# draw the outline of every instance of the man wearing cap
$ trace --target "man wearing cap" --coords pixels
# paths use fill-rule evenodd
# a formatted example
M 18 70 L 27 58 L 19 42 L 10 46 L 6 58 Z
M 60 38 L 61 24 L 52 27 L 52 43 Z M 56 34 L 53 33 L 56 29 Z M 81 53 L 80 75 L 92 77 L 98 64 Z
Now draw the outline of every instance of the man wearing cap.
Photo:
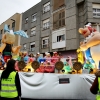
M 41 57 L 39 52 L 37 52 L 36 59 L 40 64 L 42 62 L 39 60 L 43 58 Z

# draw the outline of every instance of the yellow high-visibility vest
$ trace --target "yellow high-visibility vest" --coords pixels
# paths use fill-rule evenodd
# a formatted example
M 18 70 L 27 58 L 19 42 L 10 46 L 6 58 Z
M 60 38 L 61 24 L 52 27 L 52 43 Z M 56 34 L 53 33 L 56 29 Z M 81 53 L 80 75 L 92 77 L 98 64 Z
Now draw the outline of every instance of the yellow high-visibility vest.
M 14 70 L 13 73 L 12 71 L 7 79 L 2 79 L 1 82 L 1 97 L 10 98 L 14 98 L 18 96 L 18 92 L 16 87 L 15 84 L 15 80 L 16 72 Z
M 98 86 L 99 90 L 97 95 L 96 96 L 96 100 L 100 100 L 100 77 L 98 77 Z

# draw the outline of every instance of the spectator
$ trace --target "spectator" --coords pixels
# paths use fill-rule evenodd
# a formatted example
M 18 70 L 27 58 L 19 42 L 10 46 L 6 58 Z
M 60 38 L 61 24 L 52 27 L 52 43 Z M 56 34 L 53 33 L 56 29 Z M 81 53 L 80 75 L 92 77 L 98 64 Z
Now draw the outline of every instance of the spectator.
M 41 59 L 43 58 L 41 57 L 39 51 L 36 56 L 36 60 L 40 63 L 41 63 L 40 60 Z
M 24 61 L 27 65 L 29 57 L 27 52 L 25 52 L 24 55 Z
M 57 52 L 53 52 L 52 61 L 51 59 L 52 63 L 54 63 L 55 64 L 58 60 L 59 62 L 59 56 Z
M 47 61 L 51 62 L 51 57 L 50 53 L 47 53 L 47 56 L 44 58 L 46 58 L 46 62 L 49 62 Z
M 29 56 L 32 60 L 33 59 L 34 62 L 35 60 L 35 58 L 32 52 Z
M 99 70 L 96 74 L 96 77 L 93 83 L 92 82 L 92 86 L 90 88 L 91 93 L 95 94 L 96 96 L 96 100 L 100 100 L 100 72 Z
M 1 95 L 0 96 L 1 96 L 0 100 L 7 100 L 5 99 L 10 100 L 19 100 L 19 98 L 21 95 L 21 88 L 20 81 L 19 77 L 18 72 L 15 71 L 15 65 L 16 61 L 12 59 L 7 62 L 7 66 L 5 70 L 3 71 L 1 75 L 0 86 L 0 91 Z

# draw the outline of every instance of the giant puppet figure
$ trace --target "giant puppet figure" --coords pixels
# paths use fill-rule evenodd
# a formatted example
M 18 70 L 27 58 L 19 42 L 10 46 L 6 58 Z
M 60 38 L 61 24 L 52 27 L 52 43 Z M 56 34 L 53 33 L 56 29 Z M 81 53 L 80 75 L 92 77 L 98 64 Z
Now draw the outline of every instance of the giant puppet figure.
M 9 30 L 8 27 L 8 25 L 5 25 L 4 28 L 4 34 L 2 36 L 2 44 L 0 48 L 0 53 L 1 51 L 4 58 L 5 62 L 8 62 L 6 61 L 12 57 L 12 53 L 13 53 L 17 54 L 19 51 L 21 47 L 22 46 L 16 46 L 14 47 L 13 45 L 15 41 L 15 34 L 28 38 L 27 34 L 23 31 L 22 30 L 14 32 L 12 31 L 14 30 Z
M 100 69 L 99 65 L 100 66 L 99 64 L 100 60 L 100 32 L 96 31 L 97 30 L 91 27 L 91 23 L 88 23 L 87 26 L 86 24 L 84 28 L 79 28 L 79 33 L 81 33 L 85 38 L 85 40 L 84 41 L 80 43 L 80 49 L 83 51 L 85 51 L 88 59 L 88 61 L 90 57 L 91 60 L 89 61 L 93 63 L 93 61 L 96 65 L 97 69 Z

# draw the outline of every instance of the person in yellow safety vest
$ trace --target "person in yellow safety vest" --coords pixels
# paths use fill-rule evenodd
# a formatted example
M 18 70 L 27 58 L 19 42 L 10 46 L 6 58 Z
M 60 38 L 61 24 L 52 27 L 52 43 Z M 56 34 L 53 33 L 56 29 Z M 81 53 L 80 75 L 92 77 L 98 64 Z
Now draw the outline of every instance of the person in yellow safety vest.
M 96 100 L 100 100 L 100 72 L 99 70 L 96 74 L 96 77 L 93 83 L 92 82 L 92 86 L 90 88 L 91 93 L 96 95 Z
M 15 65 L 16 61 L 12 59 L 7 62 L 7 66 L 5 70 L 3 71 L 1 75 L 0 86 L 0 98 L 1 96 L 0 100 L 19 100 L 19 99 L 21 96 L 21 86 L 19 77 L 18 72 L 15 71 Z

